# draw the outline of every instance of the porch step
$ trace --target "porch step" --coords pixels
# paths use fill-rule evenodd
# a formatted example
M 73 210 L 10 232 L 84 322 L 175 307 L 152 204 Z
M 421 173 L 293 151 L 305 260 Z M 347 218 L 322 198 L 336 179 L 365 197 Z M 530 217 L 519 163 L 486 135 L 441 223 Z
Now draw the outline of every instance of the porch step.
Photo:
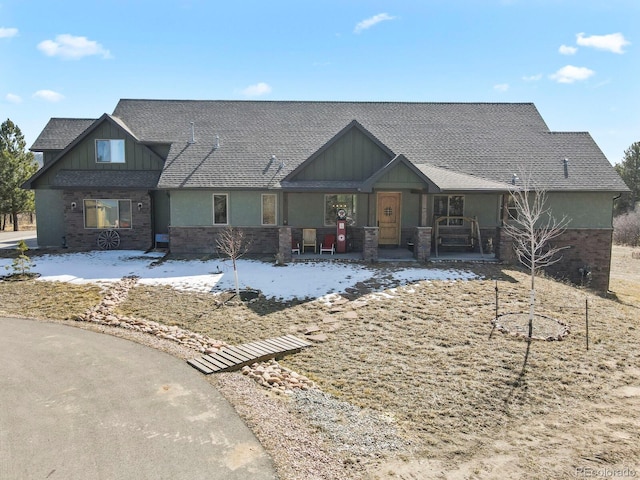
M 198 370 L 207 375 L 214 373 L 237 370 L 246 365 L 250 365 L 254 363 L 283 356 L 287 354 L 295 353 L 314 344 L 291 335 L 286 335 L 279 337 L 257 341 L 236 346 L 226 347 L 215 353 L 188 360 L 187 363 Z

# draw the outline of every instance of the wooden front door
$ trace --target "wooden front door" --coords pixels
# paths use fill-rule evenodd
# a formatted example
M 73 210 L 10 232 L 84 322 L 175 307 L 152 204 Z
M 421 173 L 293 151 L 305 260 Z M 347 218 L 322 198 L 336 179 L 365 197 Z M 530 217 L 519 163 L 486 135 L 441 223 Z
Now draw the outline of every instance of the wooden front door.
M 401 193 L 395 192 L 381 192 L 377 194 L 377 221 L 379 229 L 379 245 L 400 245 L 401 203 Z

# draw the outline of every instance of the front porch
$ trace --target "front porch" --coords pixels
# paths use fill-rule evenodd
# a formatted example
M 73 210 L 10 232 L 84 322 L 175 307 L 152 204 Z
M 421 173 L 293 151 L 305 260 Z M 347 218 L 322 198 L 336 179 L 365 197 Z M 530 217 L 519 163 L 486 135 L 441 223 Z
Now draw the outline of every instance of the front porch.
M 496 263 L 501 262 L 494 253 L 460 252 L 447 252 L 445 253 L 440 253 L 438 257 L 432 255 L 425 260 L 427 262 L 436 263 L 459 262 L 484 263 Z M 333 255 L 325 253 L 321 254 L 308 251 L 306 253 L 292 254 L 291 262 L 320 261 L 335 261 L 358 262 L 364 261 L 363 252 L 334 253 Z M 419 263 L 412 251 L 406 248 L 378 248 L 377 262 L 387 262 L 391 263 L 398 262 L 406 262 Z
M 344 253 L 322 251 L 320 254 L 320 249 L 300 248 L 301 244 L 293 240 L 292 227 L 280 227 L 278 238 L 279 255 L 283 262 L 319 260 L 357 261 L 372 262 L 464 262 L 497 262 L 498 259 L 494 253 L 485 253 L 453 250 L 436 252 L 432 252 L 432 227 L 414 227 L 412 241 L 405 246 L 390 246 L 380 245 L 378 239 L 379 231 L 378 227 L 362 227 L 362 250 L 349 250 Z M 292 243 L 296 248 L 292 249 Z

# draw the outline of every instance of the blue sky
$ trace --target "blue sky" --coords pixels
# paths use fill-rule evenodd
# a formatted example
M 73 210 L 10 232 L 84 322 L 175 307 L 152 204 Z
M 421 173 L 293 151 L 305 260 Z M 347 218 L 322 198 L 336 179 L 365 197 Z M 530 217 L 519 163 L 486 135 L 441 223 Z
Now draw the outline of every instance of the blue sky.
M 29 147 L 51 117 L 95 118 L 112 112 L 119 98 L 473 102 L 533 102 L 553 131 L 589 131 L 612 164 L 621 161 L 625 149 L 640 139 L 640 29 L 640 0 L 347 0 L 285 1 L 127 0 L 55 1 L 45 0 L 0 0 L 0 121 L 10 118 L 22 129 Z

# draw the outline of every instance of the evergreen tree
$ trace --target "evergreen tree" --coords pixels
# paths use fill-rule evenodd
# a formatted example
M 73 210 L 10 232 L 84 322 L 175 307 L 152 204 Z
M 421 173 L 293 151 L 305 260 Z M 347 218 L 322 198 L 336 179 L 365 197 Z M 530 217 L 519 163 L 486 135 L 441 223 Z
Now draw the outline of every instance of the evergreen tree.
M 635 142 L 625 151 L 624 158 L 621 163 L 614 166 L 616 170 L 631 191 L 631 193 L 620 198 L 616 204 L 616 214 L 621 214 L 627 211 L 635 210 L 637 204 L 640 200 L 640 142 Z
M 34 212 L 34 195 L 32 191 L 22 189 L 21 185 L 37 171 L 38 166 L 33 153 L 26 151 L 26 143 L 20 129 L 8 118 L 0 127 L 0 215 L 11 215 L 14 231 L 18 231 L 18 213 Z

